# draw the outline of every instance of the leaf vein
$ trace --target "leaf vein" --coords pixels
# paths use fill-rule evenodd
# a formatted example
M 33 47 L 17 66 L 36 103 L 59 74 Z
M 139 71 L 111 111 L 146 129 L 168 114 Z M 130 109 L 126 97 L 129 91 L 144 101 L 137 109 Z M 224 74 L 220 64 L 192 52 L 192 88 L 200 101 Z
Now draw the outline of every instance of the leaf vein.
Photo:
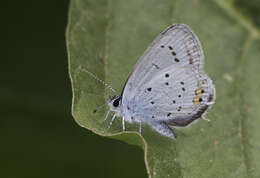
M 247 18 L 239 12 L 233 7 L 232 7 L 230 3 L 229 3 L 224 0 L 213 0 L 215 3 L 223 9 L 232 17 L 243 27 L 248 30 L 253 38 L 260 38 L 260 30 Z

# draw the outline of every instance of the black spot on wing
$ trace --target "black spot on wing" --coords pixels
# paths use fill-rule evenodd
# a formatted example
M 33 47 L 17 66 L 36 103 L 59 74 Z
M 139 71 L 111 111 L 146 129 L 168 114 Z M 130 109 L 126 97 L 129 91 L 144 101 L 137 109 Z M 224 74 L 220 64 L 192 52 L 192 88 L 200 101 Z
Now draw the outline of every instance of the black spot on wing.
M 179 62 L 181 61 L 177 58 L 175 58 L 174 60 L 175 62 Z

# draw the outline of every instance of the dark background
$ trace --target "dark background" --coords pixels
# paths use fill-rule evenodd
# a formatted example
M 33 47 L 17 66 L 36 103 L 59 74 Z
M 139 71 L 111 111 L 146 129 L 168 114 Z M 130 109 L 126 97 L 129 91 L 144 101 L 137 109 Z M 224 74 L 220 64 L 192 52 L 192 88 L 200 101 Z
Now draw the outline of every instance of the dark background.
M 53 178 L 63 177 L 84 178 L 88 177 L 95 178 L 112 177 L 129 178 L 146 177 L 143 153 L 141 149 L 118 141 L 100 137 L 81 127 L 76 124 L 71 115 L 71 88 L 68 73 L 67 59 L 65 41 L 65 32 L 67 21 L 67 14 L 69 1 L 59 1 L 49 0 L 41 1 L 26 0 L 22 1 L 5 1 L 1 2 L 0 11 L 1 20 L 0 24 L 1 40 L 1 65 L 0 76 L 1 76 L 0 99 L 1 116 L 0 123 L 0 178 L 13 178 L 17 177 L 22 178 L 39 178 L 44 177 Z

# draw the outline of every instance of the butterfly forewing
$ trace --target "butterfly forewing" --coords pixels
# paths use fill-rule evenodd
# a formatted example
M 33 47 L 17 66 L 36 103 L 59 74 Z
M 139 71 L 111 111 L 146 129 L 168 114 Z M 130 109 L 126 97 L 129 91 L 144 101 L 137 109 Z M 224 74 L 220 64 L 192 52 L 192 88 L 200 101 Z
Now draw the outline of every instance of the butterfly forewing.
M 201 116 L 214 101 L 215 97 L 215 89 L 210 78 L 203 72 L 203 63 L 204 57 L 202 48 L 198 39 L 191 29 L 185 25 L 181 24 L 174 24 L 168 28 L 157 37 L 148 48 L 143 55 L 138 61 L 133 71 L 126 82 L 122 95 L 122 110 L 124 118 L 128 121 L 142 121 L 147 123 L 160 133 L 170 137 L 174 136 L 167 127 L 167 125 L 178 126 L 185 126 L 192 122 Z
M 199 41 L 195 34 L 194 35 L 188 26 L 181 24 L 174 24 L 167 29 L 163 32 L 155 39 L 142 56 L 137 63 L 125 87 L 125 92 L 134 94 L 136 89 L 137 89 L 142 85 L 149 81 L 162 70 L 169 66 L 191 67 L 193 71 L 201 71 L 203 66 L 203 62 L 204 58 L 202 49 Z M 128 97 L 133 97 L 132 95 Z

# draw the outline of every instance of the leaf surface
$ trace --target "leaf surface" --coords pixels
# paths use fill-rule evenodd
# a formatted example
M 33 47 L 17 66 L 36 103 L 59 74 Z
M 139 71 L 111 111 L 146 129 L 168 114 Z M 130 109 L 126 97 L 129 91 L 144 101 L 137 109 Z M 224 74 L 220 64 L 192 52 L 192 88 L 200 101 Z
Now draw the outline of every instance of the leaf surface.
M 211 177 L 260 177 L 260 147 L 260 102 L 259 97 L 260 85 L 258 71 L 260 67 L 260 49 L 259 30 L 233 6 L 233 1 L 215 0 L 187 0 L 183 1 L 171 0 L 133 0 L 129 1 L 115 0 L 101 0 L 97 1 L 83 0 L 75 0 L 70 3 L 69 22 L 67 33 L 67 42 L 69 61 L 69 70 L 71 78 L 73 91 L 73 116 L 80 125 L 100 135 L 118 139 L 137 145 L 144 149 L 148 176 L 153 178 L 168 177 L 206 178 Z M 174 23 L 181 23 L 188 24 L 198 36 L 202 44 L 205 55 L 205 70 L 212 79 L 216 87 L 217 97 L 216 102 L 208 112 L 206 116 L 211 122 L 202 120 L 188 128 L 175 130 L 179 138 L 173 140 L 159 135 L 146 125 L 142 129 L 142 136 L 137 133 L 138 126 L 126 124 L 127 132 L 121 133 L 121 119 L 117 118 L 111 128 L 108 130 L 109 121 L 103 122 L 108 107 L 93 114 L 93 110 L 105 103 L 108 96 L 113 94 L 99 82 L 80 70 L 80 66 L 87 69 L 112 86 L 120 93 L 128 76 L 131 72 L 135 63 L 155 37 L 168 26 Z

